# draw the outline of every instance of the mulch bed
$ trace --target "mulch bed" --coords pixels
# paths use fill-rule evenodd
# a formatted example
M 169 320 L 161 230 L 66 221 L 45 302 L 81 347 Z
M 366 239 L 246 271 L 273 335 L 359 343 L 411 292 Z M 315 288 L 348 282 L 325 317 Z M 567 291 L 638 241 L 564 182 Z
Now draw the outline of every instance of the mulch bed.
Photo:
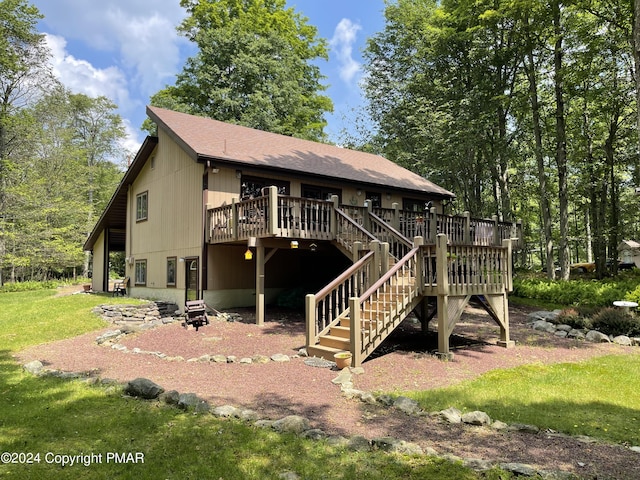
M 587 478 L 640 478 L 640 455 L 625 448 L 600 443 L 590 444 L 544 434 L 502 433 L 483 428 L 444 424 L 431 417 L 410 417 L 396 410 L 345 399 L 331 380 L 337 376 L 334 370 L 306 366 L 302 357 L 284 363 L 250 364 L 219 364 L 186 361 L 207 354 L 235 355 L 239 358 L 280 353 L 295 356 L 305 343 L 303 314 L 287 310 L 267 308 L 268 323 L 261 327 L 255 326 L 253 310 L 235 310 L 244 320 L 235 322 L 214 321 L 196 331 L 176 323 L 126 337 L 121 343 L 130 350 L 157 351 L 173 357 L 182 356 L 185 361 L 168 361 L 153 356 L 121 352 L 95 344 L 96 332 L 57 342 L 32 347 L 18 354 L 18 362 L 40 360 L 50 368 L 72 371 L 97 370 L 101 376 L 125 382 L 136 377 L 147 377 L 169 390 L 193 392 L 213 405 L 231 404 L 256 410 L 266 419 L 295 414 L 306 416 L 315 427 L 337 435 L 362 435 L 368 438 L 390 436 L 415 442 L 445 454 L 503 462 L 527 463 L 541 469 L 573 472 Z M 511 336 L 517 346 L 511 350 L 496 346 L 500 330 L 482 309 L 470 305 L 455 329 L 451 341 L 455 359 L 447 362 L 438 359 L 431 353 L 437 349 L 437 334 L 433 331 L 422 333 L 417 322 L 406 320 L 363 365 L 365 373 L 354 378 L 355 388 L 366 391 L 389 392 L 440 388 L 471 379 L 491 370 L 521 365 L 579 361 L 601 355 L 638 353 L 639 348 L 581 342 L 535 331 L 525 324 L 529 309 L 511 307 L 510 312 Z

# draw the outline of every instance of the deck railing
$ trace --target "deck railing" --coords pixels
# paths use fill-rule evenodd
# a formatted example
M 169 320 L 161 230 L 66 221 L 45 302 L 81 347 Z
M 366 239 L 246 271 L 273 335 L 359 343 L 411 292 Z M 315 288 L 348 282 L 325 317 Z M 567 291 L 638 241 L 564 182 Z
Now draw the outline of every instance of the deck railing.
M 451 245 L 488 245 L 500 246 L 504 239 L 513 239 L 514 248 L 519 248 L 521 241 L 521 224 L 512 222 L 499 222 L 496 216 L 492 219 L 472 219 L 467 211 L 461 216 L 438 215 L 434 209 L 424 212 L 402 211 L 397 208 L 391 209 L 338 205 L 337 197 L 326 201 L 278 195 L 276 187 L 265 189 L 265 195 L 257 198 L 239 201 L 208 210 L 209 243 L 221 243 L 245 240 L 252 237 L 304 238 L 318 240 L 339 240 L 343 237 L 347 243 L 356 241 L 369 242 L 378 234 L 391 244 L 391 252 L 399 258 L 408 250 L 400 244 L 405 243 L 402 239 L 413 239 L 418 236 L 423 237 L 425 244 L 435 244 L 437 234 L 446 234 Z M 372 236 L 363 235 L 362 230 L 373 232 Z

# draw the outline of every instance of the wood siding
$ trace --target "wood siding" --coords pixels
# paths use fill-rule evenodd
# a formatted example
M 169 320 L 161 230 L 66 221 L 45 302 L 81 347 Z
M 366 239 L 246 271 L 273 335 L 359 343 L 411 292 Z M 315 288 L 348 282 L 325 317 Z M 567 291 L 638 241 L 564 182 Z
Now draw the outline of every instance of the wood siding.
M 127 263 L 127 274 L 132 280 L 132 295 L 144 294 L 149 297 L 149 290 L 167 289 L 166 279 L 167 257 L 201 257 L 203 224 L 202 215 L 202 191 L 204 166 L 194 161 L 170 138 L 160 131 L 159 136 L 159 145 L 147 161 L 129 191 L 129 198 L 127 240 L 127 256 L 134 259 Z M 148 211 L 147 220 L 136 222 L 136 196 L 144 192 L 148 192 Z M 145 286 L 135 284 L 134 264 L 135 260 L 147 260 L 147 279 Z M 185 271 L 184 262 L 178 261 L 176 284 L 167 290 L 185 290 Z

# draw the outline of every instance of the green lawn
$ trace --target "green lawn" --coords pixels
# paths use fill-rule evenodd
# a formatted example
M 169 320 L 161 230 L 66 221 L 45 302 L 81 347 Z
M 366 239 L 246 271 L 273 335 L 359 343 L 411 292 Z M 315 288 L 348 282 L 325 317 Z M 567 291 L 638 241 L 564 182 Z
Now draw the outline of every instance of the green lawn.
M 25 454 L 15 459 L 32 461 L 26 464 L 0 462 L 0 478 L 37 479 L 277 479 L 284 472 L 294 472 L 304 479 L 446 479 L 511 478 L 503 472 L 494 471 L 481 475 L 456 464 L 426 456 L 414 457 L 376 453 L 356 453 L 331 446 L 322 441 L 309 441 L 290 435 L 281 435 L 234 420 L 219 419 L 209 415 L 194 415 L 161 404 L 122 397 L 120 388 L 88 385 L 80 381 L 68 381 L 52 378 L 37 378 L 25 373 L 10 355 L 28 345 L 51 341 L 105 327 L 104 323 L 90 313 L 92 307 L 101 303 L 126 302 L 130 300 L 90 295 L 54 297 L 54 292 L 37 291 L 0 294 L 0 452 L 13 452 Z
M 579 363 L 567 363 L 551 365 L 532 365 L 490 372 L 473 381 L 469 381 L 453 387 L 428 391 L 410 392 L 405 394 L 417 400 L 426 411 L 436 411 L 453 406 L 463 411 L 483 410 L 493 418 L 509 423 L 524 423 L 576 435 L 586 435 L 622 444 L 640 445 L 640 355 L 625 355 L 601 357 Z

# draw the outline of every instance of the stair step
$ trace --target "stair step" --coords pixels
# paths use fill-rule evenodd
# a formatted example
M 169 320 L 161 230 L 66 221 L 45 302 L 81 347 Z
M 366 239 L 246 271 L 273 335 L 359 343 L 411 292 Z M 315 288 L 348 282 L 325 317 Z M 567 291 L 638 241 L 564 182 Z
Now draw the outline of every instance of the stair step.
M 350 350 L 350 340 L 347 338 L 338 337 L 330 335 L 324 335 L 319 338 L 320 345 L 339 349 L 340 350 Z
M 318 357 L 323 358 L 330 361 L 334 361 L 334 354 L 345 350 L 341 349 L 328 347 L 321 345 L 315 345 L 307 347 L 307 353 L 309 357 Z
M 350 327 L 346 326 L 333 326 L 330 330 L 330 335 L 332 336 L 349 339 L 350 337 Z

